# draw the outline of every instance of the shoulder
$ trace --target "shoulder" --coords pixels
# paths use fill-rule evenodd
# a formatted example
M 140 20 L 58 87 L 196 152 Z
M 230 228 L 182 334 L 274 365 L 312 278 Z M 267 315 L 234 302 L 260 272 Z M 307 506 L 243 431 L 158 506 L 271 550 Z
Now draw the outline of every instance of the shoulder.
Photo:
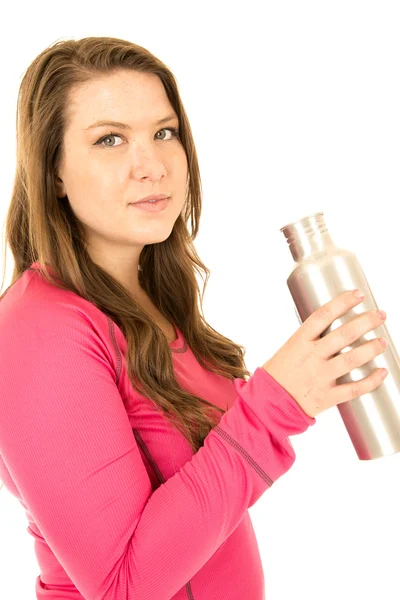
M 119 327 L 105 314 L 92 303 L 73 292 L 61 289 L 45 281 L 37 269 L 27 269 L 9 289 L 0 302 L 0 326 L 2 339 L 12 341 L 15 350 L 18 354 L 22 348 L 45 352 L 53 343 L 64 344 L 75 343 L 94 349 L 112 363 L 119 364 L 121 360 L 121 354 L 126 352 L 126 341 Z M 7 344 L 0 344 L 0 356 L 7 351 Z

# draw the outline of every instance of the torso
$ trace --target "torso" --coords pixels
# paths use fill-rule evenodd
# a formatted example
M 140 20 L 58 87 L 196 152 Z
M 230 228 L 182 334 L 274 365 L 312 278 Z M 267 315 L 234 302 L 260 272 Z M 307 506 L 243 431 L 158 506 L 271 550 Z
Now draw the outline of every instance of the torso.
M 169 343 L 175 341 L 177 337 L 174 325 L 162 314 L 150 300 L 147 296 L 141 297 L 140 300 L 137 300 L 141 307 L 151 316 L 158 326 L 163 332 L 167 338 Z
M 176 332 L 173 324 L 168 321 L 162 314 L 157 311 L 158 314 L 157 317 L 151 315 L 160 329 L 161 329 L 166 336 L 169 342 L 174 342 L 177 338 Z

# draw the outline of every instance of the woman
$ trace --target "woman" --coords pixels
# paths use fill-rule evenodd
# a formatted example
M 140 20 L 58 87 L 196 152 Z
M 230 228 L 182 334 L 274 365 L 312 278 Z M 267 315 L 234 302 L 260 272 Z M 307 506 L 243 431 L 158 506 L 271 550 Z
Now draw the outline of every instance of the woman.
M 175 600 L 261 600 L 264 596 L 264 573 L 248 509 L 294 463 L 295 455 L 288 438 L 316 423 L 266 371 L 259 367 L 251 377 L 244 364 L 244 349 L 214 330 L 203 317 L 196 272 L 209 274 L 192 244 L 198 232 L 201 208 L 201 183 L 194 141 L 174 76 L 164 64 L 144 48 L 120 39 L 94 37 L 57 43 L 42 52 L 28 68 L 21 85 L 18 108 L 17 165 L 13 193 L 6 221 L 6 235 L 15 263 L 11 284 L 1 298 L 0 319 L 3 341 L 0 345 L 0 479 L 25 507 L 41 572 L 36 581 L 36 598 Z M 160 204 L 135 204 L 151 194 L 165 194 L 168 198 Z M 191 217 L 192 234 L 186 227 Z

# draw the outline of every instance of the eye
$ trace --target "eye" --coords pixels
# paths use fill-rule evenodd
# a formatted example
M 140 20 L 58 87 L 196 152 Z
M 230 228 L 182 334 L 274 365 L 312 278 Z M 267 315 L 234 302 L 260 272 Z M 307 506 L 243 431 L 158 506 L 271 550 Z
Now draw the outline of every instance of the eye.
M 170 131 L 171 135 L 171 139 L 177 138 L 179 135 L 179 128 L 173 127 L 166 127 L 168 128 L 163 128 L 160 130 L 158 131 Z M 169 141 L 168 139 L 167 141 Z
M 173 139 L 178 138 L 179 134 L 179 128 L 171 127 L 167 127 L 169 128 L 164 128 L 160 129 L 158 133 L 161 131 L 170 131 L 171 135 L 171 138 L 166 140 L 166 141 L 170 141 Z M 103 142 L 108 139 L 116 137 L 122 139 L 122 136 L 118 134 L 115 132 L 110 132 L 104 136 L 97 141 L 94 145 L 102 145 Z M 106 145 L 102 147 L 117 147 L 114 145 Z M 162 138 L 161 141 L 164 141 L 164 138 Z
M 100 145 L 106 140 L 114 137 L 118 137 L 120 138 L 122 137 L 118 134 L 114 132 L 110 132 L 98 140 L 94 145 Z M 113 146 L 107 145 L 104 147 L 115 147 Z

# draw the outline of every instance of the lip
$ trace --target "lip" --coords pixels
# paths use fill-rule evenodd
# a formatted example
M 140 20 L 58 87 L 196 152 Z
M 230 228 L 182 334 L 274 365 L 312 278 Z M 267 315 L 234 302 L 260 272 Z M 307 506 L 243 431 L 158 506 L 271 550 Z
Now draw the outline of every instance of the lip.
M 130 203 L 133 204 L 139 203 L 141 202 L 145 202 L 151 200 L 160 200 L 169 198 L 170 197 L 166 194 L 155 194 L 144 197 L 136 202 Z
M 132 206 L 140 210 L 150 213 L 157 213 L 162 211 L 168 206 L 170 201 L 170 197 L 164 198 L 153 203 L 147 202 L 141 202 L 131 203 L 127 206 Z

